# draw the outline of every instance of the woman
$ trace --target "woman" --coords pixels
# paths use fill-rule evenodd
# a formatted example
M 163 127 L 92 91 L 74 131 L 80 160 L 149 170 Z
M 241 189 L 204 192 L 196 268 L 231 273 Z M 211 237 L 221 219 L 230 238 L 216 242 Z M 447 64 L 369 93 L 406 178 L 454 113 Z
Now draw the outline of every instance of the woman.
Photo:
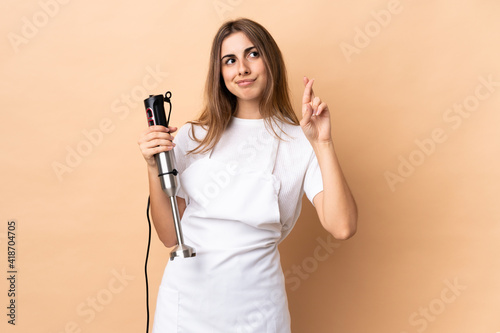
M 302 102 L 302 121 L 298 120 L 291 106 L 284 63 L 278 46 L 264 27 L 246 18 L 224 23 L 213 40 L 205 92 L 205 106 L 199 118 L 182 126 L 174 140 L 172 134 L 178 128 L 155 126 L 148 128 L 139 139 L 140 148 L 148 166 L 152 216 L 158 236 L 167 247 L 175 246 L 176 240 L 169 200 L 161 190 L 154 158 L 157 153 L 174 149 L 181 186 L 177 199 L 186 243 L 197 249 L 197 257 L 168 262 L 159 291 L 153 332 L 223 333 L 227 332 L 290 333 L 290 322 L 284 281 L 277 246 L 290 232 L 300 213 L 302 196 L 304 192 L 316 208 L 321 224 L 337 239 L 347 239 L 356 232 L 357 209 L 336 157 L 331 137 L 330 114 L 327 104 L 313 94 L 313 81 L 303 77 L 305 87 Z

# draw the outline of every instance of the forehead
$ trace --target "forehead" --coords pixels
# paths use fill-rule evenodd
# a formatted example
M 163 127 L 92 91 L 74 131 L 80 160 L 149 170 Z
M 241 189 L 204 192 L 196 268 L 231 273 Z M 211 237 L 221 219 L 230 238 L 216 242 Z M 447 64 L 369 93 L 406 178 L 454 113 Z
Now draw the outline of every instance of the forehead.
M 254 45 L 246 35 L 242 32 L 235 32 L 230 35 L 224 39 L 221 45 L 221 55 L 223 56 L 227 54 L 238 54 L 242 52 L 249 47 Z

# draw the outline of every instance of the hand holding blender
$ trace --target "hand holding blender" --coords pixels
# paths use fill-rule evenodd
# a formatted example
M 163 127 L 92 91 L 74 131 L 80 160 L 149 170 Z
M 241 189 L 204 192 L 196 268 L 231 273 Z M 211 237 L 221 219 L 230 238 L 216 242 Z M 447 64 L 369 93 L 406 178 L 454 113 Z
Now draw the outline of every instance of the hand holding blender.
M 177 241 L 177 246 L 173 248 L 170 254 L 170 261 L 177 257 L 188 258 L 197 255 L 195 249 L 185 244 L 184 241 L 180 221 L 180 216 L 176 198 L 179 188 L 179 183 L 177 177 L 178 172 L 173 163 L 172 150 L 165 152 L 161 152 L 155 155 L 155 159 L 162 188 L 169 198 L 172 210 L 173 218 Z M 171 108 L 172 106 L 170 101 L 171 93 L 167 92 L 165 96 L 159 95 L 151 96 L 144 101 L 145 105 L 148 122 L 148 126 L 161 125 L 168 128 Z M 170 107 L 168 119 L 165 117 L 164 102 L 169 103 Z

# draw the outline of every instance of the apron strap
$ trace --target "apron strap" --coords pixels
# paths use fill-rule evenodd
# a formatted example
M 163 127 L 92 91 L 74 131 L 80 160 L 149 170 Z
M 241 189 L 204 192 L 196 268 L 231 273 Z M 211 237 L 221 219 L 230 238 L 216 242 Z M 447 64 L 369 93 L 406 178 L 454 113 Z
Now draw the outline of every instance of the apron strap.
M 278 123 L 277 125 L 278 129 L 276 132 L 278 133 L 278 137 L 275 137 L 273 141 L 273 145 L 270 158 L 269 159 L 269 163 L 267 169 L 268 172 L 272 174 L 274 171 L 276 163 L 278 151 L 281 140 L 282 129 L 280 125 Z M 275 129 L 274 125 L 273 128 Z

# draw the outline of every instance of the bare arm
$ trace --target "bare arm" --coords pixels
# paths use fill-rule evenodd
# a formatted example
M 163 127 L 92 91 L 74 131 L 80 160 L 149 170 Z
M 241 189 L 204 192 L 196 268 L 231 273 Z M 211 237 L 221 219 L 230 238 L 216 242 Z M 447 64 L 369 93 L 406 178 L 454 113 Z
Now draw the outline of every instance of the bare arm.
M 149 186 L 151 215 L 155 229 L 159 238 L 166 247 L 171 247 L 177 244 L 172 212 L 171 206 L 169 198 L 162 190 L 154 155 L 160 152 L 172 150 L 174 145 L 172 142 L 173 138 L 170 133 L 176 132 L 177 128 L 173 127 L 166 128 L 162 126 L 152 126 L 142 134 L 138 142 L 142 153 L 147 163 L 147 167 Z M 185 199 L 176 196 L 180 217 L 182 218 L 186 206 Z
M 317 194 L 314 198 L 314 204 L 323 227 L 327 230 L 337 239 L 348 239 L 356 232 L 357 226 L 357 206 L 344 177 L 335 153 L 334 148 L 332 143 L 322 143 L 315 146 L 314 148 L 322 174 L 323 186 L 323 191 Z
M 320 220 L 324 228 L 332 234 L 336 239 L 346 239 L 351 237 L 357 231 L 357 207 L 341 169 L 335 152 L 331 133 L 330 112 L 327 104 L 314 94 L 312 87 L 314 81 L 304 77 L 304 82 L 305 88 L 302 103 L 303 103 L 302 112 L 303 117 L 300 123 L 304 133 L 310 142 L 314 150 L 321 170 L 323 185 L 323 191 L 317 194 L 313 200 L 315 206 Z

